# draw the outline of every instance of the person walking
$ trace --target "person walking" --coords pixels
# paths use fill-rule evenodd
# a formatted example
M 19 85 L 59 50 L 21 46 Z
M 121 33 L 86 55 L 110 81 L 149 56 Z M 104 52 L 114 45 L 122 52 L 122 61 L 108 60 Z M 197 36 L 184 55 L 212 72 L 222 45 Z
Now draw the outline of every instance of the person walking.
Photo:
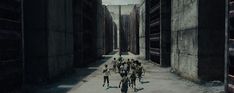
M 124 67 L 125 74 L 126 76 L 129 72 L 128 71 L 128 66 L 127 62 L 122 63 L 125 65 L 123 65 Z
M 107 83 L 107 87 L 109 87 L 109 80 L 110 72 L 107 64 L 105 64 L 105 66 L 103 70 L 104 78 L 103 86 L 104 88 L 106 81 Z
M 120 67 L 120 69 L 119 73 L 122 78 L 123 78 L 126 72 L 125 73 L 124 67 L 124 63 L 122 63 Z
M 124 60 L 122 56 L 120 54 L 118 60 L 121 64 L 123 60 Z
M 131 64 L 131 69 L 132 71 L 136 70 L 137 66 L 137 61 L 133 61 L 132 66 Z
M 143 67 L 140 62 L 138 62 L 137 69 L 137 75 L 139 79 L 139 82 L 142 83 L 141 81 L 142 77 L 142 73 L 146 74 L 145 73 L 145 71 Z
M 119 89 L 121 86 L 121 93 L 127 93 L 128 89 L 128 86 L 130 86 L 130 81 L 128 77 L 126 76 L 124 76 L 121 80 L 119 84 Z
M 122 56 L 120 55 L 118 59 L 117 67 L 118 69 L 119 74 L 121 70 L 120 67 L 122 64 L 123 59 L 124 60 Z
M 136 72 L 134 71 L 132 71 L 132 74 L 130 76 L 131 83 L 130 84 L 133 89 L 134 87 L 134 93 L 136 90 L 136 77 L 137 79 Z

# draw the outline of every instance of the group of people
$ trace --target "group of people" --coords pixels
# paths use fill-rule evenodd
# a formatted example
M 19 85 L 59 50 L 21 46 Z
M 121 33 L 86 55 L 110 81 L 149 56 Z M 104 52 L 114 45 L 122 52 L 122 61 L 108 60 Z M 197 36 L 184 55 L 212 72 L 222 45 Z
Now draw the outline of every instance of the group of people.
M 126 62 L 123 57 L 120 55 L 118 59 L 114 58 L 112 61 L 112 69 L 115 73 L 119 73 L 121 78 L 119 85 L 119 89 L 121 86 L 121 92 L 123 93 L 127 93 L 128 89 L 128 87 L 134 88 L 134 92 L 136 89 L 136 80 L 138 77 L 140 84 L 141 82 L 142 75 L 144 75 L 145 71 L 141 63 L 137 60 L 131 59 L 132 60 L 128 59 L 127 60 Z M 105 83 L 107 83 L 107 87 L 109 87 L 109 83 L 110 69 L 109 69 L 107 64 L 106 64 L 103 70 L 104 78 L 103 88 L 105 85 Z

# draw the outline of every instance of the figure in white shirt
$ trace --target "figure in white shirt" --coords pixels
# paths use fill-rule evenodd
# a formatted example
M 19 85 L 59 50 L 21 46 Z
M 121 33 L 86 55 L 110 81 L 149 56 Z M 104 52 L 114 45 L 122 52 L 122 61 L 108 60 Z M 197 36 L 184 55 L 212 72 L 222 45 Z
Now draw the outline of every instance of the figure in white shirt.
M 107 83 L 107 87 L 109 87 L 109 81 L 110 71 L 108 67 L 108 65 L 105 65 L 104 70 L 103 68 L 104 81 L 103 86 L 104 88 L 106 81 Z

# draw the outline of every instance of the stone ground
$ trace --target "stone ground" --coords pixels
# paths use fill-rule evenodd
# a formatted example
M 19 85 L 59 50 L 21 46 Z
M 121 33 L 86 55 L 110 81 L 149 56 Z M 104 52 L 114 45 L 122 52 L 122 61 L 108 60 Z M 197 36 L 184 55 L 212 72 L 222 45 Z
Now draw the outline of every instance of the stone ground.
M 113 58 L 118 56 L 116 52 L 111 55 L 105 55 L 103 56 L 104 58 L 98 61 L 90 66 L 86 68 L 80 68 L 75 70 L 74 73 L 67 75 L 61 79 L 56 81 L 52 84 L 41 87 L 37 87 L 28 89 L 25 93 L 120 93 L 120 88 L 118 88 L 118 85 L 121 78 L 120 78 L 119 74 L 112 72 L 110 78 L 110 86 L 108 89 L 105 85 L 105 87 L 102 87 L 103 82 L 103 78 L 101 70 L 103 68 L 104 64 L 111 64 L 111 61 Z M 146 73 L 143 79 L 143 83 L 142 84 L 138 82 L 137 83 L 137 92 L 133 92 L 133 89 L 129 88 L 129 92 L 127 93 L 224 93 L 223 90 L 223 84 L 219 85 L 221 84 L 216 85 L 211 83 L 201 84 L 203 85 L 196 84 L 190 81 L 183 79 L 176 75 L 170 72 L 170 68 L 162 68 L 152 63 L 142 60 L 141 61 L 145 69 L 146 69 Z M 136 58 L 138 57 L 130 53 L 127 54 L 129 55 L 123 55 L 124 59 L 131 58 Z

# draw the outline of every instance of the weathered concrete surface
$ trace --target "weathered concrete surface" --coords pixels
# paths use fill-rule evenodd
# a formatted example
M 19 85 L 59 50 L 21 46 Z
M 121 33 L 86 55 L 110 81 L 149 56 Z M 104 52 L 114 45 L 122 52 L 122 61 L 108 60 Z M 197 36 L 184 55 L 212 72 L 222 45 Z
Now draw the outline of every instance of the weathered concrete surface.
M 140 50 L 139 45 L 139 8 L 136 6 L 135 5 L 130 14 L 130 19 L 129 26 L 130 24 L 129 33 L 129 51 L 134 54 L 138 55 L 139 53 L 139 48 Z
M 116 24 L 117 28 L 117 47 L 118 49 L 120 45 L 119 42 L 120 44 L 119 37 L 120 39 L 119 33 L 120 35 L 119 28 L 119 17 L 120 19 L 119 14 L 119 5 L 107 5 L 107 7 L 110 12 L 114 22 Z M 134 6 L 135 5 L 121 5 L 121 14 L 124 15 L 129 15 Z
M 198 24 L 198 9 L 197 11 L 198 5 L 198 0 L 192 0 L 192 1 L 188 3 L 183 3 L 186 2 L 187 2 L 187 0 L 183 0 L 177 1 L 178 0 L 173 0 L 172 3 L 172 30 L 171 28 L 172 34 L 172 38 L 171 61 L 173 70 L 180 75 L 195 81 L 197 81 L 199 80 L 198 73 L 198 56 L 197 58 L 198 52 L 198 28 L 197 30 Z
M 143 1 L 141 5 L 140 3 L 139 10 L 139 58 L 142 59 L 146 59 L 146 51 L 145 47 L 146 49 L 146 44 L 145 39 L 146 41 L 145 30 L 146 32 L 145 27 L 145 21 L 146 23 L 145 19 L 146 15 L 145 8 L 146 3 L 145 5 L 145 0 L 144 3 Z
M 171 43 L 172 44 L 171 51 L 171 57 L 172 69 L 177 73 L 184 77 L 185 77 L 194 81 L 209 80 L 223 80 L 224 72 L 223 64 L 224 64 L 224 25 L 224 10 L 225 6 L 224 1 L 218 1 L 214 3 L 209 3 L 208 4 L 209 0 L 203 0 L 202 2 L 197 0 L 172 0 L 172 18 L 171 23 L 172 21 L 171 38 L 172 36 Z
M 120 93 L 120 88 L 118 88 L 118 83 L 119 85 L 120 78 L 119 74 L 117 74 L 113 72 L 111 72 L 110 81 L 110 88 L 102 87 L 103 81 L 102 71 L 101 71 L 104 64 L 109 64 L 109 66 L 111 65 L 111 61 L 113 57 L 117 57 L 118 52 L 114 55 L 106 55 L 105 54 L 104 59 L 98 61 L 94 64 L 89 67 L 85 68 L 81 68 L 79 69 L 70 76 L 66 76 L 64 79 L 60 79 L 57 83 L 49 85 L 42 87 L 36 87 L 36 91 L 31 88 L 32 91 L 28 91 L 28 93 Z M 142 81 L 146 82 L 142 84 L 137 81 L 137 87 L 135 88 L 140 89 L 136 92 L 133 92 L 133 88 L 129 88 L 129 89 L 128 93 L 222 93 L 224 85 L 215 85 L 208 83 L 203 85 L 199 85 L 187 80 L 181 78 L 174 74 L 170 73 L 170 68 L 164 68 L 158 67 L 158 66 L 144 60 L 141 60 L 143 63 L 144 68 L 146 69 L 146 73 Z M 137 58 L 133 54 L 129 53 L 129 55 L 126 55 L 122 56 L 126 59 L 129 58 Z

